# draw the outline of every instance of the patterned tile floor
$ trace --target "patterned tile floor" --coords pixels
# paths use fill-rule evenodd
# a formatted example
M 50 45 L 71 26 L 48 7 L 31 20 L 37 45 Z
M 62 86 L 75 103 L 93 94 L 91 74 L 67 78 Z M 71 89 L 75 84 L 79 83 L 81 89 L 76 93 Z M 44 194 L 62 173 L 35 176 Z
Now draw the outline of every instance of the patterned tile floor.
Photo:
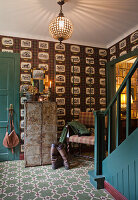
M 98 200 L 111 200 L 114 198 L 110 194 L 105 191 L 107 190 L 96 190 L 90 183 L 89 179 L 88 170 L 92 169 L 94 166 L 93 162 L 80 159 L 76 159 L 71 161 L 71 170 L 65 170 L 64 167 L 54 170 L 51 169 L 51 165 L 25 168 L 24 165 L 24 161 L 8 161 L 0 163 L 0 200 L 42 200 L 40 199 L 49 200 L 91 200 L 89 199 Z

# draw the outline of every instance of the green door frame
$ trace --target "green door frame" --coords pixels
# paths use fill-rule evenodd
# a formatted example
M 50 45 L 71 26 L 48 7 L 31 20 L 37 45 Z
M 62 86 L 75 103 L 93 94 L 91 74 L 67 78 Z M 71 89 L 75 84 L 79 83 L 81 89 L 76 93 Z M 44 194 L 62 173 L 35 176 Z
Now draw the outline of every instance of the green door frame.
M 116 70 L 115 65 L 120 62 L 130 58 L 133 57 L 138 56 L 138 49 L 133 50 L 135 51 L 131 51 L 124 55 L 114 60 L 107 63 L 106 66 L 106 95 L 107 107 L 109 104 L 116 92 Z M 113 122 L 115 122 L 115 115 L 112 116 L 112 123 L 111 138 L 112 145 L 113 149 L 111 150 L 114 150 L 115 146 L 115 142 L 116 138 L 114 133 L 113 135 L 113 133 L 116 127 L 116 124 L 114 123 Z M 116 109 L 116 108 L 114 105 L 112 112 L 115 113 Z M 112 84 L 111 82 L 112 79 Z
M 12 53 L 4 52 L 0 52 L 0 56 L 4 58 L 10 58 L 14 60 L 14 81 L 15 79 L 14 84 L 14 104 L 13 102 L 14 107 L 13 107 L 16 112 L 14 112 L 14 122 L 15 130 L 18 136 L 20 137 L 20 97 L 19 93 L 20 89 L 20 54 L 18 53 Z M 20 146 L 19 144 L 16 148 L 16 153 L 13 154 L 13 157 L 11 152 L 11 154 L 10 154 L 12 157 L 12 159 L 17 160 L 19 160 L 20 152 Z

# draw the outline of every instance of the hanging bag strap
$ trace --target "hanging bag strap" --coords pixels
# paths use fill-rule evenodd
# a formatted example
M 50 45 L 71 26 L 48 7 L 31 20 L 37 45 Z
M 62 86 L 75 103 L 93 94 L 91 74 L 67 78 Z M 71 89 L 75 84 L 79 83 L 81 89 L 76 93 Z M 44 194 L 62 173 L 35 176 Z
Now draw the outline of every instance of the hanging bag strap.
M 8 114 L 8 121 L 6 129 L 7 134 L 8 133 L 8 129 L 9 123 L 10 114 Z M 11 125 L 10 123 L 10 127 L 11 129 Z
M 13 117 L 11 120 L 11 128 L 13 131 L 14 128 Z
M 12 131 L 12 127 L 14 129 L 13 117 L 10 113 L 9 111 L 8 117 L 8 121 L 6 129 L 6 132 L 8 132 L 8 127 L 10 122 L 10 133 Z

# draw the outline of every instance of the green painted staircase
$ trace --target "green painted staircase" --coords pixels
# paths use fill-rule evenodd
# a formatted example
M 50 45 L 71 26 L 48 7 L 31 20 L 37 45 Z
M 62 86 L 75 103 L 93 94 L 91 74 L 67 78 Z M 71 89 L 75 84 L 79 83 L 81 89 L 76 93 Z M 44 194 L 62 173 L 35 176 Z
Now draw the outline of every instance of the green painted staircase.
M 138 67 L 138 58 L 137 58 L 124 80 L 121 85 L 117 92 L 109 104 L 105 112 L 101 111 L 94 111 L 95 117 L 95 147 L 94 152 L 95 166 L 94 170 L 90 170 L 88 173 L 90 176 L 90 182 L 98 189 L 104 188 L 104 182 L 105 180 L 112 186 L 116 189 L 129 200 L 138 200 L 138 127 L 131 134 L 131 78 L 134 73 Z M 120 137 L 121 111 L 121 93 L 126 86 L 127 90 L 127 95 L 126 118 L 126 139 L 121 143 Z M 106 158 L 105 151 L 105 142 L 104 138 L 105 134 L 105 116 L 109 117 L 108 118 L 108 155 Z M 115 135 L 116 141 L 114 142 L 112 137 L 114 133 Z M 113 128 L 113 124 L 116 124 L 116 133 Z M 117 115 L 114 111 L 114 106 L 116 105 Z M 116 119 L 116 123 L 112 121 Z

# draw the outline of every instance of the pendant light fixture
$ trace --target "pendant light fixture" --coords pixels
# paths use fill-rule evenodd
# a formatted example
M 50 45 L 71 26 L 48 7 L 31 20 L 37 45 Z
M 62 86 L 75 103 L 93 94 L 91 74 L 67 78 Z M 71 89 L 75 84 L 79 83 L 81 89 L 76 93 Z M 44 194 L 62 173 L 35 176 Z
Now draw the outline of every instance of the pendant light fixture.
M 64 17 L 64 15 L 62 11 L 62 6 L 64 5 L 65 1 L 66 0 L 58 0 L 57 2 L 60 6 L 60 12 L 58 16 L 54 19 L 53 19 L 49 25 L 49 31 L 51 35 L 54 39 L 56 39 L 60 41 L 60 43 L 64 40 L 66 40 L 70 38 L 72 34 L 73 30 L 73 26 L 71 21 L 68 18 Z

